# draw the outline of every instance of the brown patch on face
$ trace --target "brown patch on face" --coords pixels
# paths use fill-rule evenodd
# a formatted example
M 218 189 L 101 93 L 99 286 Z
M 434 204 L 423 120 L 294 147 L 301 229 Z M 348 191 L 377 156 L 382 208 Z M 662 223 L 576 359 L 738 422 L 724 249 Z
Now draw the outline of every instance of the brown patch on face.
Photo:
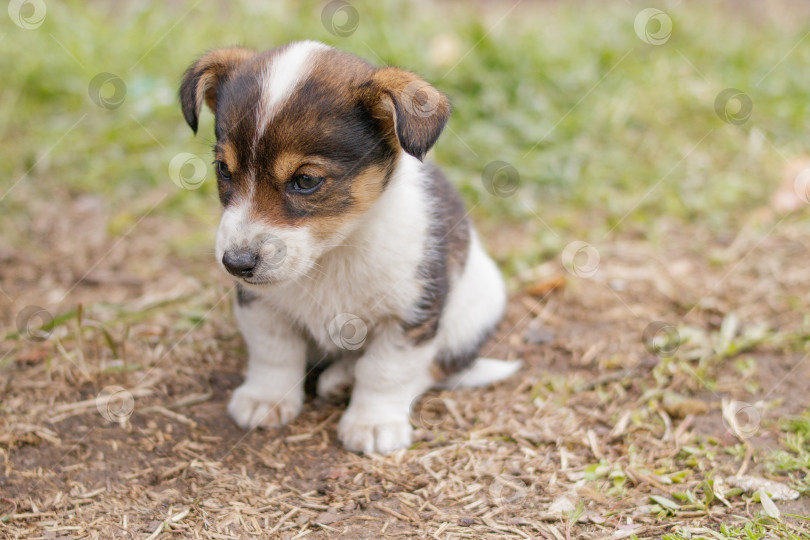
M 232 174 L 239 172 L 239 162 L 236 150 L 232 144 L 227 141 L 217 145 L 215 154 L 217 160 L 223 161 L 228 167 Z
M 330 161 L 320 156 L 304 156 L 295 152 L 283 152 L 272 162 L 272 173 L 274 178 L 279 179 L 291 179 L 298 175 L 308 175 L 316 177 L 328 177 L 332 166 Z
M 294 193 L 289 187 L 289 181 L 259 186 L 254 193 L 251 214 L 252 219 L 277 226 L 293 227 L 306 225 L 315 238 L 321 240 L 325 239 L 355 220 L 369 209 L 382 193 L 390 171 L 388 167 L 371 165 L 358 174 L 349 178 L 337 178 L 329 173 L 329 166 L 312 164 L 313 159 L 304 159 L 306 163 L 288 168 L 298 174 L 307 174 L 325 178 L 324 183 L 318 191 L 308 195 Z
M 234 174 L 226 190 L 235 195 L 255 191 L 259 199 L 255 213 L 260 219 L 294 226 L 304 219 L 336 223 L 339 213 L 351 212 L 355 200 L 364 208 L 367 194 L 380 191 L 366 179 L 381 169 L 386 183 L 400 149 L 421 158 L 435 141 L 449 116 L 450 108 L 446 97 L 412 73 L 396 68 L 376 68 L 356 56 L 332 49 L 316 51 L 310 58 L 310 69 L 264 127 L 258 125 L 257 105 L 262 101 L 262 78 L 272 72 L 269 68 L 288 45 L 260 53 L 237 47 L 210 51 L 186 71 L 181 89 L 184 115 L 194 130 L 203 100 L 216 112 L 216 137 L 223 150 L 223 159 Z M 319 156 L 326 170 L 327 184 L 310 197 L 290 195 L 287 188 L 291 173 L 299 156 Z M 221 196 L 224 206 L 232 199 Z M 358 188 L 347 185 L 358 179 Z
M 281 179 L 288 179 L 293 177 L 293 176 L 304 161 L 304 156 L 294 151 L 288 151 L 280 154 L 273 162 L 272 167 L 272 171 L 274 178 Z
M 394 168 L 398 152 L 382 138 L 380 124 L 364 106 L 359 97 L 360 87 L 372 77 L 375 69 L 363 60 L 348 54 L 333 50 L 320 51 L 311 60 L 311 69 L 274 113 L 266 126 L 257 126 L 256 106 L 262 99 L 262 75 L 272 72 L 268 67 L 283 50 L 259 54 L 224 85 L 218 106 L 217 123 L 218 146 L 233 148 L 238 165 L 228 165 L 241 173 L 234 175 L 234 191 L 246 193 L 252 192 L 252 219 L 279 226 L 296 227 L 306 224 L 317 238 L 325 238 L 369 209 L 382 192 Z M 293 189 L 294 178 L 299 174 L 326 179 L 314 193 L 306 194 Z
M 236 150 L 233 145 L 227 141 L 223 141 L 216 144 L 214 148 L 215 160 L 223 162 L 231 175 L 230 179 L 221 177 L 218 164 L 216 167 L 216 172 L 218 192 L 221 203 L 226 206 L 240 189 L 244 193 L 247 186 L 243 183 L 235 183 L 234 178 L 242 175 Z
M 371 166 L 353 178 L 350 185 L 350 189 L 348 197 L 341 195 L 330 200 L 326 199 L 318 203 L 324 207 L 332 207 L 335 211 L 333 215 L 312 219 L 307 222 L 314 237 L 320 240 L 326 239 L 336 231 L 351 223 L 368 210 L 383 192 L 387 177 L 387 172 L 383 167 Z
M 449 114 L 449 104 L 444 96 L 411 73 L 395 68 L 377 69 L 358 57 L 332 49 L 317 51 L 310 58 L 308 71 L 274 112 L 265 126 L 256 125 L 262 116 L 256 113 L 265 87 L 261 78 L 272 72 L 272 64 L 285 50 L 287 46 L 243 58 L 238 53 L 228 61 L 224 53 L 218 53 L 203 64 L 235 65 L 217 85 L 210 105 L 216 108 L 216 132 L 221 159 L 228 165 L 233 177 L 227 184 L 228 197 L 222 197 L 224 206 L 233 200 L 243 200 L 250 192 L 252 201 L 251 218 L 278 226 L 296 227 L 307 225 L 317 238 L 326 238 L 368 210 L 382 193 L 394 169 L 397 157 L 402 150 L 421 157 L 435 141 Z M 302 194 L 291 187 L 296 173 L 325 178 L 323 185 L 311 194 Z M 201 85 L 208 87 L 211 79 L 203 76 Z M 426 103 L 435 108 L 428 110 L 422 108 Z M 212 77 L 221 72 L 214 68 Z

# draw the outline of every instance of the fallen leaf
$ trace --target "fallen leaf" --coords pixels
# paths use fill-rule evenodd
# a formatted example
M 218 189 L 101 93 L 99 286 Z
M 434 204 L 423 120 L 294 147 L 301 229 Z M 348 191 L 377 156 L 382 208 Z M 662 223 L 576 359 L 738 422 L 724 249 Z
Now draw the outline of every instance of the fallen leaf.
M 664 395 L 662 402 L 662 407 L 671 417 L 681 419 L 691 414 L 696 416 L 704 414 L 708 412 L 708 407 L 706 403 L 701 400 L 690 398 L 686 398 L 676 393 L 667 391 Z
M 649 497 L 654 503 L 658 504 L 664 508 L 671 510 L 675 510 L 679 509 L 679 505 L 670 499 L 662 496 L 653 495 Z
M 564 276 L 558 275 L 543 281 L 539 281 L 534 283 L 527 288 L 526 291 L 529 295 L 537 297 L 543 297 L 553 291 L 564 289 L 566 282 Z
M 577 508 L 572 501 L 567 497 L 563 495 L 555 499 L 551 504 L 548 509 L 549 513 L 562 515 L 573 511 Z
M 770 517 L 774 519 L 778 519 L 781 515 L 779 510 L 775 504 L 772 500 L 764 490 L 760 490 L 759 492 L 760 501 L 766 514 Z
M 757 491 L 762 491 L 768 494 L 772 499 L 779 500 L 795 500 L 799 498 L 800 493 L 784 484 L 770 480 L 758 477 L 744 475 L 742 476 L 733 476 L 725 478 L 725 483 L 733 487 L 737 487 L 748 493 L 753 493 Z

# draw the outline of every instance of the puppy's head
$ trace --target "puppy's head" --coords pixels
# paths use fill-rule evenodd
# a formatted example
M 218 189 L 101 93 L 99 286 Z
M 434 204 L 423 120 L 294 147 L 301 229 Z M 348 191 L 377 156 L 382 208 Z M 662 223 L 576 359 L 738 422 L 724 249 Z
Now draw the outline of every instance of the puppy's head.
M 357 57 L 314 42 L 300 42 L 259 53 L 241 48 L 218 49 L 205 54 L 186 71 L 179 92 L 185 119 L 195 132 L 203 102 L 215 113 L 215 155 L 219 193 L 224 209 L 216 240 L 216 257 L 226 271 L 255 287 L 281 281 L 306 273 L 324 252 L 342 242 L 384 191 L 402 152 L 420 159 L 433 146 L 450 114 L 448 99 L 414 74 L 394 67 L 376 68 Z

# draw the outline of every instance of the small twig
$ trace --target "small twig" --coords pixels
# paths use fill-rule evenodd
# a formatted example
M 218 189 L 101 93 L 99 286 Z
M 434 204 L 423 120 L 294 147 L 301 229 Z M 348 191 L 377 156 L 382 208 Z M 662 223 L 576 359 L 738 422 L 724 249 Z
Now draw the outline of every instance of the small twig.
M 740 468 L 736 474 L 737 477 L 744 475 L 746 473 L 753 455 L 753 448 L 751 444 L 746 440 L 744 440 L 746 450 L 743 461 Z
M 8 513 L 6 515 L 0 516 L 0 522 L 5 522 L 9 520 L 11 516 L 15 514 L 17 510 L 18 506 L 16 502 L 12 499 L 3 497 L 0 500 L 10 503 L 14 508 Z
M 146 540 L 155 540 L 168 527 L 170 523 L 176 523 L 187 517 L 190 511 L 190 508 L 187 508 L 181 512 L 162 521 L 159 525 Z
M 68 403 L 56 406 L 53 410 L 56 412 L 72 412 L 96 408 L 99 402 L 103 403 L 103 398 L 100 402 L 99 398 L 93 398 L 85 400 L 72 403 Z M 136 388 L 128 391 L 134 397 L 144 397 L 152 394 L 154 390 L 147 388 Z
M 209 392 L 208 393 L 196 394 L 191 394 L 183 398 L 170 405 L 166 407 L 169 409 L 175 409 L 184 407 L 200 403 L 208 400 L 213 397 L 213 393 Z
M 290 518 L 296 514 L 300 509 L 297 507 L 295 507 L 286 514 L 280 518 L 280 519 L 273 528 L 266 532 L 268 537 L 272 536 L 275 532 L 279 530 L 284 523 Z
M 587 436 L 590 447 L 593 454 L 596 459 L 600 460 L 604 458 L 604 454 L 601 452 L 596 434 L 592 429 L 587 429 Z
M 154 406 L 150 406 L 139 410 L 138 412 L 145 414 L 152 413 L 157 413 L 184 424 L 188 425 L 193 428 L 197 426 L 196 422 L 181 414 L 170 410 L 162 406 L 156 405 Z
M 374 503 L 374 507 L 402 521 L 407 522 L 412 521 L 408 517 L 380 503 Z

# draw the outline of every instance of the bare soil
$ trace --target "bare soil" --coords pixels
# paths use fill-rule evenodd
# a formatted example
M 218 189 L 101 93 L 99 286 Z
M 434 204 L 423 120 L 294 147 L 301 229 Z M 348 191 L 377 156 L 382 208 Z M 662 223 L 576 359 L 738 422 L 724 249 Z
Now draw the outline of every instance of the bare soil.
M 163 195 L 149 194 L 134 200 L 131 222 L 115 225 L 112 211 L 94 198 L 69 199 L 71 203 L 56 213 L 35 196 L 28 216 L 15 218 L 20 235 L 0 239 L 0 306 L 6 338 L 0 350 L 0 538 L 393 538 L 397 537 L 480 538 L 655 538 L 684 526 L 713 528 L 757 515 L 761 508 L 746 495 L 731 492 L 727 506 L 715 499 L 708 511 L 684 505 L 664 516 L 655 512 L 649 496 L 701 491 L 704 480 L 723 478 L 742 472 L 798 486 L 808 471 L 780 472 L 766 466 L 771 452 L 783 448 L 780 420 L 809 410 L 806 312 L 810 301 L 807 265 L 810 226 L 795 217 L 759 216 L 735 236 L 726 236 L 661 220 L 651 241 L 615 236 L 593 244 L 601 258 L 595 274 L 584 278 L 566 271 L 557 258 L 511 280 L 512 298 L 508 316 L 485 353 L 525 362 L 518 376 L 491 388 L 430 392 L 414 410 L 415 447 L 386 456 L 361 456 L 343 450 L 335 436 L 341 407 L 309 396 L 303 414 L 285 429 L 246 432 L 235 426 L 224 411 L 231 391 L 241 382 L 245 351 L 230 314 L 231 286 L 215 267 L 209 249 L 189 249 L 182 239 L 210 233 L 210 219 L 192 224 L 148 211 Z M 759 415 L 746 439 L 734 434 L 720 412 L 723 399 L 747 404 Z M 41 339 L 17 319 L 26 306 L 41 306 L 61 323 Z M 672 326 L 681 337 L 676 350 L 661 352 L 641 337 L 656 320 Z M 507 243 L 494 232 L 485 233 L 500 259 L 531 246 L 530 233 L 516 226 L 507 230 L 523 241 Z M 96 398 L 109 387 L 120 387 L 133 398 L 120 417 Z M 778 503 L 782 512 L 810 516 L 810 500 L 805 494 L 796 501 Z M 717 344 L 735 321 L 732 353 Z M 748 341 L 758 327 L 766 329 L 765 338 Z

